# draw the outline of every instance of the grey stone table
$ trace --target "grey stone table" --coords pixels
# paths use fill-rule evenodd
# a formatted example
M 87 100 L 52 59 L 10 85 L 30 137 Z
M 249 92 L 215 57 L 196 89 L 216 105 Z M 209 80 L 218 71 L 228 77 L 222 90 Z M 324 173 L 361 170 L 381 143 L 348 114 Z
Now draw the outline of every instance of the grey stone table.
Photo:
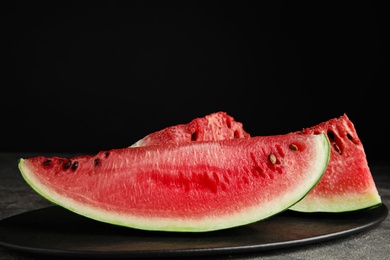
M 307 245 L 274 250 L 270 250 L 258 252 L 242 253 L 236 253 L 225 255 L 202 256 L 198 259 L 318 259 L 366 259 L 375 260 L 390 259 L 390 218 L 388 217 L 383 221 L 369 229 L 361 232 L 327 241 Z M 27 153 L 0 153 L 0 220 L 22 213 L 37 209 L 44 208 L 52 205 L 32 190 L 23 180 L 17 167 L 17 160 L 21 157 L 28 157 L 38 155 Z M 373 175 L 383 202 L 388 208 L 390 204 L 390 163 L 376 163 L 370 166 Z M 45 257 L 37 255 L 10 249 L 8 248 L 0 247 L 0 259 L 12 260 L 21 259 L 42 259 Z M 185 259 L 197 259 L 197 257 L 188 257 Z

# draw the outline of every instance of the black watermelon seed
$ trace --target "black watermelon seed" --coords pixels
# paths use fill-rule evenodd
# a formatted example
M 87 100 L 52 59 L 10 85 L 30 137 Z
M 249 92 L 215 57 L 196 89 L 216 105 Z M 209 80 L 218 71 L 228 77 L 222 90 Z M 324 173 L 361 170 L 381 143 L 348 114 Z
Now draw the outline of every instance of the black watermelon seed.
M 108 157 L 109 156 L 109 152 L 105 152 L 105 156 Z
M 48 159 L 44 161 L 43 164 L 44 166 L 48 166 L 52 164 L 52 160 Z
M 78 166 L 79 165 L 77 161 L 76 161 L 72 164 L 71 168 L 72 170 L 76 170 Z
M 65 162 L 63 166 L 64 169 L 68 169 L 71 165 L 71 161 L 69 160 Z
M 94 161 L 94 165 L 96 166 L 100 164 L 100 159 L 98 158 L 97 157 Z

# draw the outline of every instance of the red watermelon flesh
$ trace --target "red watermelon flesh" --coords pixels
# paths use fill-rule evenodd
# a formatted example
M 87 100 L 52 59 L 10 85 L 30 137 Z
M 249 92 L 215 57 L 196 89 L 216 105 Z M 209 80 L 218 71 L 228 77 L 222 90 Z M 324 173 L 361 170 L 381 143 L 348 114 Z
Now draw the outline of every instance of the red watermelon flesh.
M 222 111 L 212 113 L 201 118 L 196 118 L 186 124 L 182 124 L 171 126 L 150 134 L 141 139 L 132 145 L 131 147 L 145 146 L 157 144 L 176 142 L 206 141 L 212 141 L 239 138 L 249 138 L 250 136 L 243 128 L 242 123 L 235 121 L 233 117 Z
M 331 146 L 331 154 L 329 163 L 325 173 L 321 180 L 305 198 L 290 209 L 305 212 L 341 212 L 357 210 L 372 207 L 381 204 L 381 200 L 368 164 L 364 148 L 353 123 L 345 113 L 338 118 L 334 118 L 309 128 L 294 132 L 293 134 L 309 134 L 325 132 L 330 140 Z
M 68 158 L 38 156 L 19 160 L 19 168 L 23 177 L 32 188 L 48 200 L 74 212 L 96 220 L 113 224 L 147 230 L 200 232 L 223 229 L 243 225 L 264 219 L 283 211 L 304 197 L 319 180 L 326 168 L 329 158 L 330 149 L 329 142 L 325 134 L 313 135 L 287 135 L 241 138 L 218 141 L 186 142 L 102 151 L 96 155 L 80 156 Z

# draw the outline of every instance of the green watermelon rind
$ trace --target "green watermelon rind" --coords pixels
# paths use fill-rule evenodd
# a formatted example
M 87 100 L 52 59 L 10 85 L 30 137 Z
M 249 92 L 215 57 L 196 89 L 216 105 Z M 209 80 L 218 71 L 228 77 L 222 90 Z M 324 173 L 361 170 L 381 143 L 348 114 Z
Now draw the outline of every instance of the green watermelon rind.
M 357 211 L 366 209 L 375 208 L 383 204 L 380 196 L 375 189 L 367 192 L 367 194 L 358 193 L 353 195 L 349 194 L 349 196 L 343 195 L 336 195 L 331 198 L 327 199 L 321 198 L 317 198 L 309 201 L 306 196 L 300 200 L 306 199 L 305 203 L 297 203 L 290 207 L 290 210 L 307 213 L 325 212 L 332 213 L 340 213 Z
M 317 156 L 318 161 L 313 163 L 312 173 L 310 179 L 306 179 L 306 183 L 302 183 L 302 187 L 291 192 L 286 192 L 285 197 L 280 200 L 284 202 L 277 205 L 263 205 L 261 208 L 257 207 L 253 207 L 245 211 L 234 214 L 234 216 L 227 216 L 223 218 L 216 217 L 212 218 L 207 218 L 191 223 L 186 222 L 182 223 L 177 219 L 155 219 L 134 218 L 117 214 L 116 212 L 102 211 L 63 196 L 50 190 L 36 179 L 26 163 L 26 159 L 20 158 L 18 164 L 19 169 L 27 183 L 39 194 L 44 198 L 53 203 L 78 214 L 95 220 L 115 225 L 145 230 L 158 231 L 193 232 L 201 232 L 219 230 L 248 224 L 272 217 L 288 209 L 306 196 L 315 186 L 319 181 L 325 172 L 330 156 L 330 144 L 327 136 L 324 132 L 320 138 L 316 139 L 317 151 L 322 154 Z
M 328 137 L 326 133 L 324 132 L 323 132 L 319 135 L 323 135 L 325 137 L 324 139 L 325 145 L 328 149 L 326 153 L 327 153 L 326 159 L 326 163 L 325 167 L 324 167 L 320 178 L 317 179 L 317 180 L 311 188 L 298 200 L 287 208 L 286 207 L 285 211 L 289 210 L 293 207 L 295 206 L 306 197 L 306 195 L 310 193 L 310 192 L 320 181 L 326 170 L 328 164 L 330 160 L 331 148 L 330 142 Z

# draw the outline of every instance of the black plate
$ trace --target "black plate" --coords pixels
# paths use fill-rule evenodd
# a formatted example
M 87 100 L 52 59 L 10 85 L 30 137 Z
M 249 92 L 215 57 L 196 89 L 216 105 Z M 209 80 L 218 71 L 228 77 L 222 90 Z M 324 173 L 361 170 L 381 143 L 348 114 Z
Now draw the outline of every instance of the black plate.
M 329 213 L 302 213 L 287 211 L 271 218 L 248 225 L 224 230 L 201 233 L 184 233 L 149 231 L 145 231 L 111 225 L 92 220 L 73 213 L 60 207 L 55 206 L 28 212 L 4 219 L 0 221 L 0 246 L 15 250 L 32 253 L 61 256 L 126 258 L 137 257 L 156 257 L 210 255 L 271 250 L 304 245 L 321 242 L 357 233 L 373 227 L 383 221 L 388 216 L 388 209 L 384 204 L 379 207 L 355 212 L 333 214 Z

